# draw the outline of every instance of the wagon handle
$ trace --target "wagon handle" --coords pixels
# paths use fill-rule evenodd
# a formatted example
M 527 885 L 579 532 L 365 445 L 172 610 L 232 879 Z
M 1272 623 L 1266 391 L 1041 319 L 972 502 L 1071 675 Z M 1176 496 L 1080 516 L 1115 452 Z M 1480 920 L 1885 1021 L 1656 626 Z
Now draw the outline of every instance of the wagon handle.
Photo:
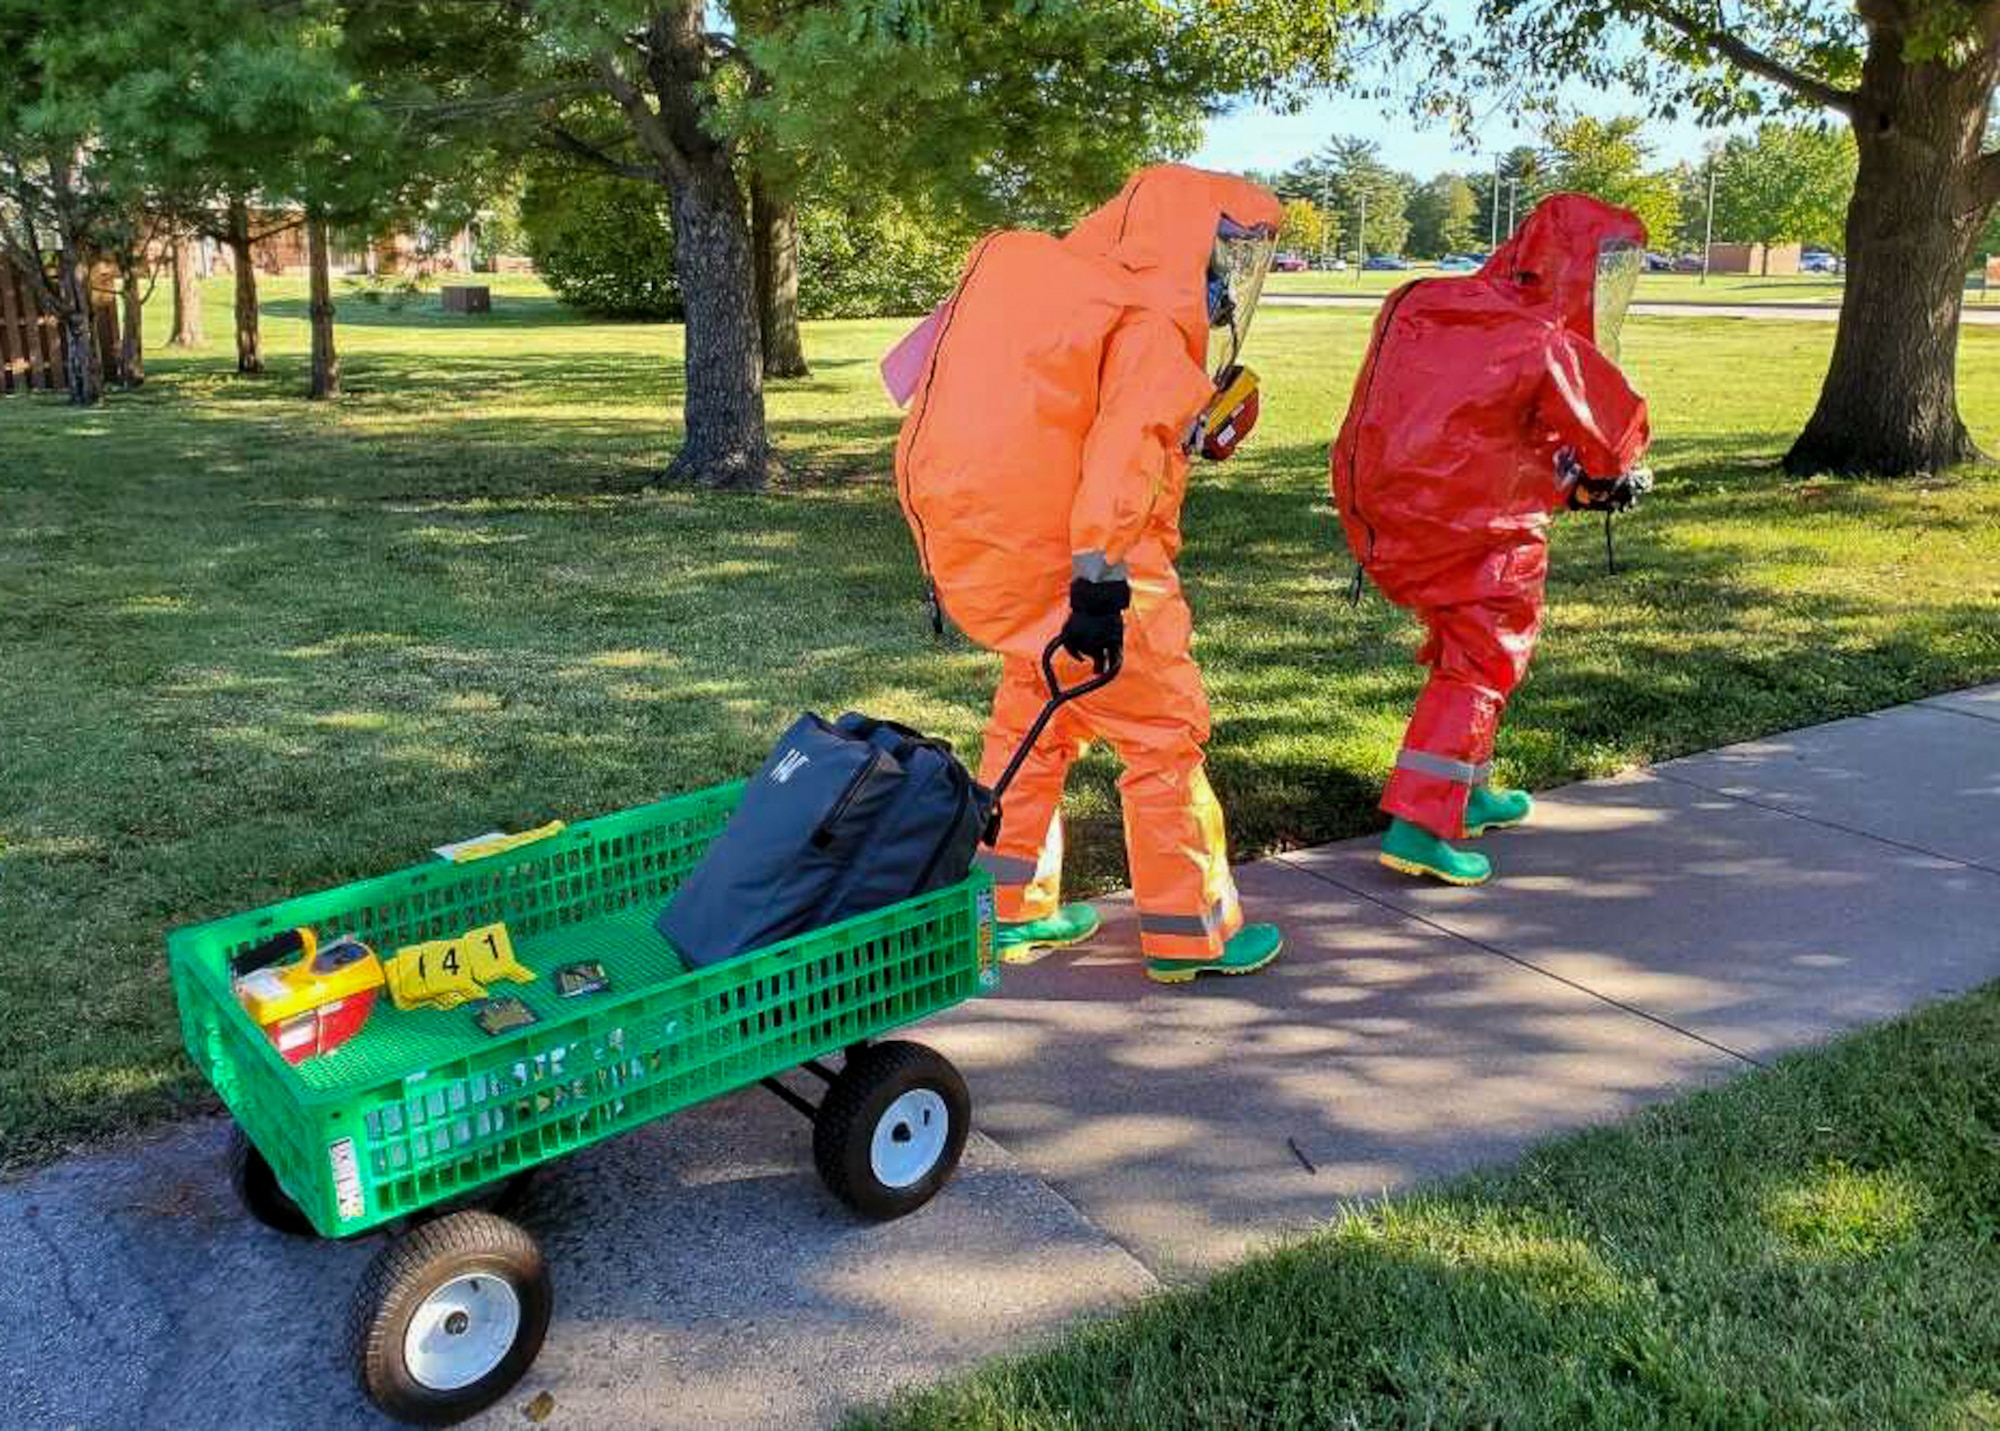
M 1017 747 L 999 779 L 992 788 L 993 804 L 984 839 L 989 846 L 997 840 L 1001 824 L 1001 805 L 1004 795 L 1047 725 L 1062 706 L 1102 688 L 1115 679 L 1122 669 L 1122 648 L 1112 650 L 1106 671 L 1095 674 L 1068 688 L 1062 686 L 1054 666 L 1054 658 L 1063 643 L 1058 634 L 1045 647 L 1041 657 L 1041 667 L 1049 699 Z

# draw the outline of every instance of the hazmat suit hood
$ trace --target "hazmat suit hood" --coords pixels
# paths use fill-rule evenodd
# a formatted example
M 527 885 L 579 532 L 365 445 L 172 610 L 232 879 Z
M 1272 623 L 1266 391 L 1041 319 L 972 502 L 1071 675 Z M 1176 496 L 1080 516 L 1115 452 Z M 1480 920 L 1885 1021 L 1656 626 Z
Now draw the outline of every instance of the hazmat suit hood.
M 1267 228 L 1273 241 L 1283 219 L 1283 208 L 1271 193 L 1244 179 L 1188 166 L 1167 164 L 1135 172 L 1116 197 L 1084 218 L 1063 240 L 1064 247 L 1113 263 L 1133 279 L 1148 305 L 1166 314 L 1186 340 L 1191 358 L 1198 364 L 1206 364 L 1209 328 L 1206 281 L 1210 257 L 1225 216 L 1241 229 Z M 1248 327 L 1249 312 L 1238 315 L 1239 328 Z
M 1600 256 L 1613 249 L 1642 250 L 1647 239 L 1644 223 L 1631 211 L 1580 193 L 1558 193 L 1540 203 L 1513 236 L 1500 246 L 1480 271 L 1481 278 L 1513 290 L 1519 301 L 1593 345 L 1598 344 L 1597 291 Z

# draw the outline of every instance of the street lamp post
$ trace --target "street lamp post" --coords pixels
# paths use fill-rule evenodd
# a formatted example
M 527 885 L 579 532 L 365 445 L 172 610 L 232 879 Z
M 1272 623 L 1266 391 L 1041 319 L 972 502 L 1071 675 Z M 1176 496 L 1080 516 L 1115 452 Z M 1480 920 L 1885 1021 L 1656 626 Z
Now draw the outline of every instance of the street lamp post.
M 1330 220 L 1334 212 L 1332 197 L 1331 170 L 1327 169 L 1323 174 L 1322 187 L 1322 213 L 1325 217 L 1322 226 L 1321 260 L 1323 269 L 1331 266 L 1329 260 L 1331 248 L 1330 231 L 1331 225 Z
M 1709 178 L 1705 235 L 1700 282 L 1705 285 L 1709 275 L 1712 256 L 1717 172 L 1714 155 L 1710 154 L 1709 163 Z
M 1366 189 L 1359 190 L 1359 222 L 1357 230 L 1357 244 L 1355 274 L 1355 282 L 1359 284 L 1365 260 L 1367 204 Z
M 1502 155 L 1495 154 L 1493 182 L 1490 197 L 1491 215 L 1489 253 L 1498 248 L 1500 190 L 1502 179 Z

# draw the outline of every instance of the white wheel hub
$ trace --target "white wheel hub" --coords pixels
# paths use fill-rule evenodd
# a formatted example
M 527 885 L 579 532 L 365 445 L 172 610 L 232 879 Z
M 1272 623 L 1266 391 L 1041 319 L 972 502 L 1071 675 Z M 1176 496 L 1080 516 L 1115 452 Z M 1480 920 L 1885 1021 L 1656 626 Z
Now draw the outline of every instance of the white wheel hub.
M 890 1104 L 878 1121 L 871 1140 L 870 1153 L 871 1170 L 878 1181 L 892 1189 L 904 1189 L 920 1181 L 934 1169 L 949 1140 L 950 1112 L 943 1098 L 932 1090 L 919 1088 L 905 1093 Z
M 432 1292 L 418 1307 L 407 1328 L 404 1340 L 404 1360 L 412 1378 L 429 1390 L 441 1392 L 457 1391 L 478 1381 L 498 1367 L 513 1346 L 522 1322 L 519 1296 L 507 1281 L 490 1273 L 469 1273 L 453 1278 Z

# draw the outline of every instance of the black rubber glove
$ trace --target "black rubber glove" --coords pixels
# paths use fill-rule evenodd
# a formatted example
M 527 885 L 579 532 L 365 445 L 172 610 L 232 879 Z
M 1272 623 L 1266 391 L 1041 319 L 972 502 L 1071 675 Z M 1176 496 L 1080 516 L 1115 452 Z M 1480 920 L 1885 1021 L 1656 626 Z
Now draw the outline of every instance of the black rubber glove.
M 1060 634 L 1062 648 L 1075 659 L 1091 661 L 1097 675 L 1110 670 L 1114 656 L 1122 654 L 1124 630 L 1123 612 L 1131 605 L 1130 583 L 1123 579 L 1092 581 L 1079 578 L 1072 581 L 1070 589 L 1070 611 Z
M 1635 508 L 1642 496 L 1651 490 L 1654 481 L 1649 470 L 1637 468 L 1617 478 L 1601 480 L 1584 477 L 1575 484 L 1569 496 L 1569 506 L 1574 510 L 1625 512 Z

